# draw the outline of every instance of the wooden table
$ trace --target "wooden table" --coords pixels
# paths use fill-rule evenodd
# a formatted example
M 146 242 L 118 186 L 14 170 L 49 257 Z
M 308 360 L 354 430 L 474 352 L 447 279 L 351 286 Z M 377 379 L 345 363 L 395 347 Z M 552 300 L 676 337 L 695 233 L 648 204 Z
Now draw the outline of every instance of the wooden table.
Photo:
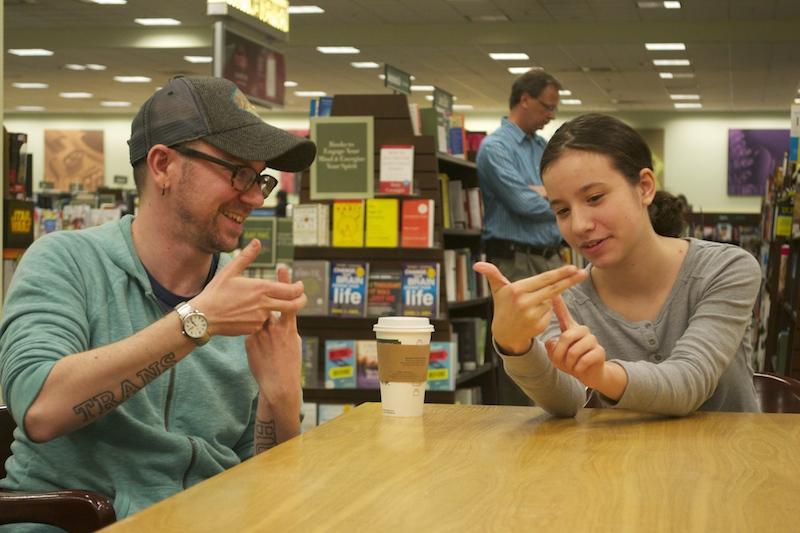
M 424 418 L 396 419 L 382 416 L 379 403 L 364 405 L 270 451 L 110 527 L 107 531 L 122 532 L 407 531 L 411 532 L 444 531 L 633 531 L 637 532 L 800 531 L 800 415 L 775 414 L 701 413 L 685 418 L 667 418 L 609 409 L 585 409 L 574 419 L 553 419 L 537 408 L 426 404 Z

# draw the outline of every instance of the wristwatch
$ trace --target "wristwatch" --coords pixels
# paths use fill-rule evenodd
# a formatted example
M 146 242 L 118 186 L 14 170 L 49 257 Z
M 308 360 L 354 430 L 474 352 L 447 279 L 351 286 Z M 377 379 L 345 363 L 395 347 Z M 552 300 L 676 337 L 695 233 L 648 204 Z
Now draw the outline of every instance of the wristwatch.
M 201 346 L 207 343 L 210 338 L 208 331 L 208 321 L 206 317 L 203 313 L 196 309 L 186 302 L 181 302 L 175 308 L 182 322 L 182 333 L 193 341 L 196 345 Z

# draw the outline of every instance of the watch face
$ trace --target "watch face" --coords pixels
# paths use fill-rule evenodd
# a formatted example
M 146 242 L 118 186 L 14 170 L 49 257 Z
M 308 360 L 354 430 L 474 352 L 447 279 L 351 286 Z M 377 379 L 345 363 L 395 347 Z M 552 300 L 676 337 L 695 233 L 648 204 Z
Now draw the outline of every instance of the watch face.
M 208 323 L 206 317 L 201 314 L 189 314 L 184 321 L 184 330 L 189 337 L 196 339 L 198 339 L 204 336 L 207 330 Z

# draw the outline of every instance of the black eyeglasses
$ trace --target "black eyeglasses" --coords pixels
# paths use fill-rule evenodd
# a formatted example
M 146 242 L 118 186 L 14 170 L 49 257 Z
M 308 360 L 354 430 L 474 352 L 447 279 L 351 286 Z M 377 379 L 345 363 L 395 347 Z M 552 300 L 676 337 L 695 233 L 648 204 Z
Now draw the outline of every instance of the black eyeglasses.
M 266 174 L 260 174 L 251 167 L 244 165 L 239 165 L 217 158 L 205 153 L 180 145 L 172 147 L 175 151 L 188 157 L 204 160 L 217 164 L 231 171 L 231 186 L 236 190 L 243 193 L 247 192 L 254 184 L 258 182 L 264 199 L 268 197 L 278 184 L 278 180 L 273 176 Z
M 551 105 L 544 102 L 540 99 L 537 97 L 534 98 L 544 107 L 546 111 L 551 113 L 555 113 L 559 110 L 557 105 Z

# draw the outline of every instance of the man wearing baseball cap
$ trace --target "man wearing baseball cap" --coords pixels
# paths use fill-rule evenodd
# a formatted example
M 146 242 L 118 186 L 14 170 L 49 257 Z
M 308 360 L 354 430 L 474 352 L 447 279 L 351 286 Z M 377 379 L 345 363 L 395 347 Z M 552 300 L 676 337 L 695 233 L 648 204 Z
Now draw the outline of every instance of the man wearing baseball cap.
M 146 101 L 133 121 L 129 149 L 140 200 L 139 213 L 93 229 L 49 234 L 31 245 L 16 271 L 0 325 L 0 380 L 5 399 L 19 427 L 1 487 L 7 490 L 46 491 L 65 488 L 93 490 L 111 499 L 119 519 L 210 477 L 299 433 L 300 389 L 300 345 L 295 316 L 306 300 L 301 282 L 290 284 L 287 271 L 279 271 L 277 282 L 241 277 L 241 273 L 259 253 L 259 241 L 250 242 L 235 259 L 226 254 L 236 247 L 248 214 L 261 205 L 277 183 L 264 168 L 299 172 L 313 163 L 315 144 L 264 123 L 234 84 L 220 78 L 176 77 Z

